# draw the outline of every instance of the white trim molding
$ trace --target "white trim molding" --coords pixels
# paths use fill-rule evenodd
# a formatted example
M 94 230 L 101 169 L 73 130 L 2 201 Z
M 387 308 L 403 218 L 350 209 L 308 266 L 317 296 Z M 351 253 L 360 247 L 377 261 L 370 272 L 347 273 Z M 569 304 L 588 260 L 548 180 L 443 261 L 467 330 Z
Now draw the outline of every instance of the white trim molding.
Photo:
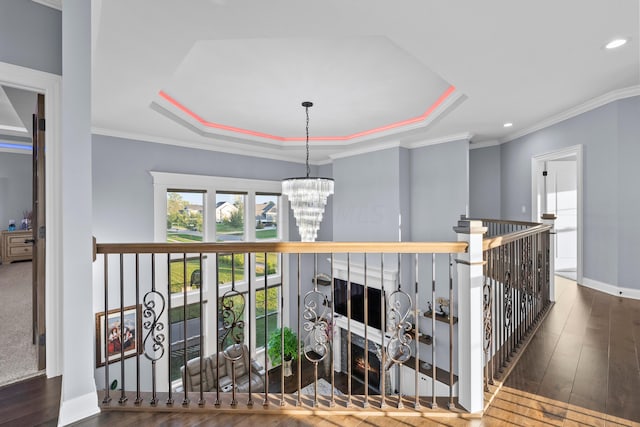
M 626 88 L 615 90 L 591 99 L 574 107 L 543 120 L 532 126 L 510 134 L 500 139 L 500 143 L 506 143 L 539 130 L 546 128 L 563 121 L 600 107 L 612 102 L 631 97 L 640 96 L 640 84 Z
M 45 202 L 47 207 L 46 224 L 46 268 L 45 277 L 46 283 L 45 300 L 47 341 L 46 356 L 46 373 L 49 378 L 57 376 L 62 374 L 62 322 L 61 297 L 62 293 L 61 258 L 62 251 L 61 232 L 61 224 L 62 218 L 60 194 L 62 193 L 59 170 L 61 170 L 60 149 L 61 109 L 61 76 L 6 63 L 0 62 L 0 84 L 45 94 L 45 116 L 48 123 L 45 132 L 47 155 L 45 159 L 45 183 L 46 187 Z
M 94 389 L 94 391 L 69 400 L 62 400 L 58 420 L 58 426 L 65 426 L 100 412 L 98 408 L 97 393 Z
M 62 11 L 62 0 L 31 0 L 34 2 L 48 7 Z
M 583 276 L 583 230 L 584 192 L 583 169 L 584 165 L 583 146 L 580 144 L 550 152 L 544 153 L 536 155 L 531 158 L 531 218 L 533 222 L 540 222 L 541 218 L 537 217 L 538 207 L 538 181 L 537 177 L 538 165 L 542 162 L 569 157 L 575 155 L 576 160 L 577 188 L 577 282 L 581 283 Z
M 580 284 L 586 287 L 609 294 L 615 296 L 634 299 L 640 300 L 640 289 L 635 289 L 622 287 L 602 282 L 592 279 L 585 277 L 583 277 L 582 281 L 578 282 Z

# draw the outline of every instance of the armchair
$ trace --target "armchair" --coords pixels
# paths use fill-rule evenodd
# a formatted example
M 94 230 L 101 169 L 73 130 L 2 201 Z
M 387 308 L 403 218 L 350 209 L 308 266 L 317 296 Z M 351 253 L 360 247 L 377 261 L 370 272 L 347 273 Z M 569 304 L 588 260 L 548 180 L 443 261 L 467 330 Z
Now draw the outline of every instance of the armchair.
M 200 386 L 204 392 L 221 391 L 229 391 L 233 385 L 233 373 L 235 369 L 235 387 L 238 392 L 248 392 L 250 383 L 252 392 L 260 391 L 264 386 L 264 380 L 265 370 L 260 363 L 250 358 L 247 346 L 243 344 L 232 344 L 221 353 L 217 353 L 203 358 L 202 382 L 200 378 L 200 358 L 195 358 L 188 361 L 186 365 L 181 367 L 182 384 L 185 390 L 196 392 L 200 391 Z

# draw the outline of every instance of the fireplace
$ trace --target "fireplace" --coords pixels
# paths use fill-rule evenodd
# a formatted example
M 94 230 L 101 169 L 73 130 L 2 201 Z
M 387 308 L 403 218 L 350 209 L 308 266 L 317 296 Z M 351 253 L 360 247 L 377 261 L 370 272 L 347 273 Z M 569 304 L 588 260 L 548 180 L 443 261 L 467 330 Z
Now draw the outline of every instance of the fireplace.
M 365 349 L 352 342 L 351 347 L 351 354 L 352 356 L 351 361 L 352 377 L 363 383 L 365 382 L 365 375 L 368 375 L 368 383 L 370 388 L 376 391 L 379 391 L 380 381 L 380 376 L 381 364 L 375 352 L 369 351 L 368 358 L 368 365 L 365 360 Z

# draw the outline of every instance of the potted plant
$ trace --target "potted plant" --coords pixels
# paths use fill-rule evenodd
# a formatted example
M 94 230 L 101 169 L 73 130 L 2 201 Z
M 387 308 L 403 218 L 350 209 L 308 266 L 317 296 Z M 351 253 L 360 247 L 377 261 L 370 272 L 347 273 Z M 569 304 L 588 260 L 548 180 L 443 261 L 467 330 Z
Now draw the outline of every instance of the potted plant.
M 283 367 L 285 376 L 292 376 L 291 364 L 292 360 L 296 359 L 298 354 L 298 337 L 288 326 L 281 329 L 279 328 L 273 331 L 270 336 L 268 342 L 268 354 L 273 365 L 279 365 L 284 359 Z M 281 353 L 282 347 L 282 331 L 284 331 L 284 352 Z

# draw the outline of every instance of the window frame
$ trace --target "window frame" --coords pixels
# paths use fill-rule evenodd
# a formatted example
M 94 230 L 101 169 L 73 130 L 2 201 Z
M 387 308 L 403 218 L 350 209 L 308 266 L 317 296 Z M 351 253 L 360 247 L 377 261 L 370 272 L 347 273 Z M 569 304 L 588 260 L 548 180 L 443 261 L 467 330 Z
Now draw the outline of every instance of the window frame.
M 260 241 L 287 241 L 289 236 L 289 218 L 286 197 L 281 194 L 281 181 L 260 180 L 164 172 L 150 171 L 152 177 L 154 190 L 154 241 L 166 243 L 167 239 L 166 221 L 167 215 L 167 192 L 175 189 L 203 192 L 204 203 L 203 210 L 203 242 L 216 242 L 216 193 L 245 193 L 245 242 L 256 242 L 256 232 L 255 213 L 256 195 L 279 195 L 278 210 L 278 235 L 273 239 L 260 239 Z M 209 355 L 217 352 L 217 344 L 215 339 L 217 320 L 212 323 L 207 313 L 218 313 L 216 287 L 209 284 L 215 283 L 215 256 L 208 256 L 203 262 L 201 285 L 203 292 L 203 299 L 213 306 L 204 311 L 204 346 L 201 342 L 203 354 Z M 244 339 L 256 342 L 256 331 L 255 292 L 264 289 L 264 276 L 255 277 L 255 255 L 251 255 L 252 268 L 242 281 L 236 282 L 236 288 L 239 292 L 248 291 L 248 280 L 251 280 L 253 294 L 252 303 L 246 315 L 253 319 L 251 332 Z M 282 257 L 279 273 L 267 277 L 267 287 L 279 285 L 282 295 L 289 295 L 288 257 Z M 183 294 L 171 294 L 171 307 L 175 308 L 183 305 Z M 199 290 L 188 292 L 186 304 L 197 303 L 199 299 Z M 253 357 L 264 362 L 265 346 L 259 350 L 252 344 Z M 230 282 L 219 287 L 219 297 L 232 287 Z M 283 319 L 289 319 L 289 308 L 286 303 L 282 309 Z M 173 388 L 181 385 L 180 380 L 173 382 Z

